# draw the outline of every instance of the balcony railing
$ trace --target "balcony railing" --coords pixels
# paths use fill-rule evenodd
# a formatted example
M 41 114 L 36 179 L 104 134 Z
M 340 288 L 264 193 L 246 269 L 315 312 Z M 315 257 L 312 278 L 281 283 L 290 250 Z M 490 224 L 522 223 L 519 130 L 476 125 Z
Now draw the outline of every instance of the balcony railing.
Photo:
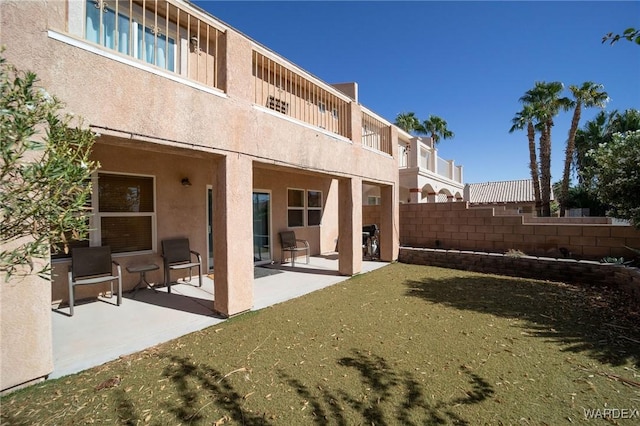
M 404 156 L 406 160 L 399 159 L 399 168 L 408 168 L 417 167 L 422 170 L 428 171 L 462 184 L 462 166 L 456 166 L 453 160 L 447 160 L 439 157 L 436 149 L 425 143 L 419 138 L 415 138 L 411 140 L 409 147 L 403 144 L 398 144 L 398 152 Z
M 219 77 L 222 65 L 220 59 L 221 41 L 224 36 L 224 32 L 201 18 L 202 14 L 194 10 L 190 11 L 176 4 L 171 0 L 87 0 L 83 2 L 68 2 L 69 30 L 72 34 L 80 35 L 87 41 L 171 73 L 177 74 L 215 88 L 222 89 Z
M 362 145 L 369 148 L 383 152 L 387 154 L 392 155 L 390 139 L 390 125 L 363 111 L 362 116 Z
M 272 58 L 253 50 L 254 99 L 255 103 L 296 119 L 321 128 L 349 139 L 348 125 L 349 111 L 349 103 L 345 97 L 338 96 L 335 92 L 322 87 L 300 73 L 293 70 Z

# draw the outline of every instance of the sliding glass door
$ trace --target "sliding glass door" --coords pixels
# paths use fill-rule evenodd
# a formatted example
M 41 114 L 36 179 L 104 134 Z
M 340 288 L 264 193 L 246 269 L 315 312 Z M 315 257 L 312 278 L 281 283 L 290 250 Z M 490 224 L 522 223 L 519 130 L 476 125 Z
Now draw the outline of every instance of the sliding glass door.
M 266 263 L 270 263 L 272 259 L 271 254 L 271 236 L 270 213 L 270 193 L 265 191 L 253 191 L 253 232 L 254 254 L 254 262 L 259 264 Z

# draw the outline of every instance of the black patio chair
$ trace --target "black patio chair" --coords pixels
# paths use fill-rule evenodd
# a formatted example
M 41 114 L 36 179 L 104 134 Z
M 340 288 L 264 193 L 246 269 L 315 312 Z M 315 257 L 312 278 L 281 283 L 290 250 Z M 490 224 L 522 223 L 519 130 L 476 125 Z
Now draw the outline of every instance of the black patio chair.
M 198 267 L 199 287 L 202 287 L 202 260 L 199 253 L 190 249 L 188 238 L 179 238 L 177 239 L 162 240 L 162 255 L 164 262 L 164 270 L 165 284 L 170 294 L 171 288 L 170 272 L 174 270 L 189 269 L 189 282 L 192 278 L 192 268 Z
M 281 262 L 284 263 L 285 259 L 284 253 L 288 251 L 291 255 L 292 267 L 295 267 L 295 262 L 297 252 L 306 252 L 306 264 L 309 264 L 310 250 L 308 241 L 300 239 L 297 239 L 294 231 L 284 231 L 279 233 L 280 240 L 281 244 Z M 302 243 L 303 245 L 299 247 L 298 243 Z
M 111 294 L 113 294 L 113 280 L 118 282 L 117 303 L 118 307 L 122 301 L 122 276 L 120 264 L 113 260 L 111 254 L 111 250 L 109 246 L 103 246 L 99 247 L 82 247 L 72 249 L 72 262 L 69 268 L 68 276 L 70 316 L 74 316 L 75 292 L 75 287 L 79 285 L 85 285 L 98 284 L 106 282 L 111 282 Z

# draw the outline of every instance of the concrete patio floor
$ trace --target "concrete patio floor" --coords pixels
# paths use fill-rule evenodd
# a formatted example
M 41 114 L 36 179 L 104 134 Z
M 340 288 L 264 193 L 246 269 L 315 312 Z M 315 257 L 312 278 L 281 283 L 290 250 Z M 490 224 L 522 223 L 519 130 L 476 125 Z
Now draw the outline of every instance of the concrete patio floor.
M 52 310 L 54 370 L 49 378 L 57 378 L 78 372 L 179 337 L 224 322 L 224 318 L 216 316 L 213 311 L 214 287 L 212 279 L 204 275 L 202 288 L 197 286 L 197 277 L 190 282 L 172 285 L 172 293 L 168 294 L 164 287 L 157 290 L 141 289 L 135 294 L 125 292 L 121 306 L 116 306 L 116 297 L 95 300 L 76 305 L 73 317 L 68 316 L 68 307 Z M 255 268 L 254 281 L 254 311 L 283 302 L 344 281 L 350 277 L 338 275 L 337 254 L 311 257 L 309 264 L 296 262 L 296 267 L 292 268 L 290 263 L 270 265 Z M 388 265 L 384 262 L 364 261 L 362 274 Z

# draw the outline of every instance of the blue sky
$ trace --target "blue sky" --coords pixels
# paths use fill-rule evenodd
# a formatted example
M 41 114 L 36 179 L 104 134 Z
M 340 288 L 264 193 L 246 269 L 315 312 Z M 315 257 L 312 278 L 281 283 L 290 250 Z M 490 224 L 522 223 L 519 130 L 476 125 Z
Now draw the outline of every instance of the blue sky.
M 464 183 L 530 178 L 526 132 L 508 133 L 512 119 L 521 106 L 518 99 L 538 81 L 562 81 L 567 87 L 589 81 L 603 84 L 611 99 L 606 110 L 640 109 L 640 46 L 624 40 L 612 45 L 601 43 L 602 36 L 610 31 L 620 33 L 629 27 L 640 28 L 640 2 L 550 1 L 466 1 L 193 1 L 216 17 L 328 83 L 358 82 L 360 103 L 392 122 L 400 112 L 414 111 L 421 120 L 432 114 L 445 118 L 456 138 L 439 143 L 439 155 L 464 166 Z M 565 145 L 571 118 L 571 113 L 561 113 L 553 130 L 552 181 L 561 180 Z M 581 125 L 594 116 L 598 109 L 583 110 Z

